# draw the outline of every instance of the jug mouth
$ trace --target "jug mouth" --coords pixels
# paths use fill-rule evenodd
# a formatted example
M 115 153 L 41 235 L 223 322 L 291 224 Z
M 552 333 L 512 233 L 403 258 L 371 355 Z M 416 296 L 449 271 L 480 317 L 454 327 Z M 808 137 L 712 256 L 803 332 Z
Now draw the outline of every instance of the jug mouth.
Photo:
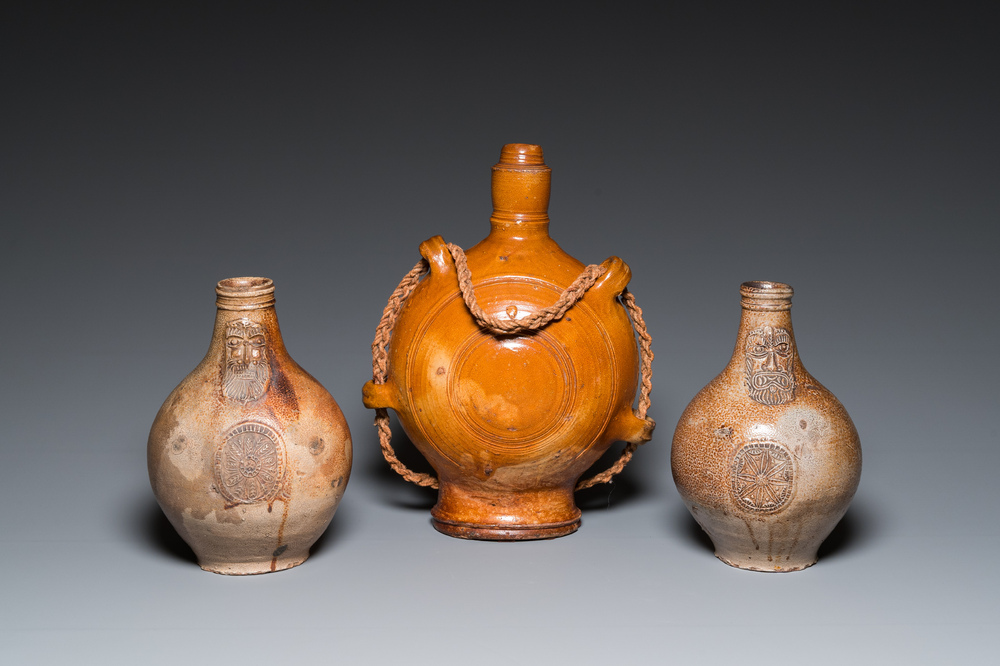
M 740 288 L 742 308 L 752 310 L 781 311 L 790 309 L 794 290 L 790 285 L 784 283 L 769 281 L 755 281 L 743 282 Z
M 268 307 L 274 305 L 274 285 L 271 279 L 264 277 L 234 277 L 224 279 L 218 282 L 216 288 L 218 309 L 231 310 L 250 310 Z

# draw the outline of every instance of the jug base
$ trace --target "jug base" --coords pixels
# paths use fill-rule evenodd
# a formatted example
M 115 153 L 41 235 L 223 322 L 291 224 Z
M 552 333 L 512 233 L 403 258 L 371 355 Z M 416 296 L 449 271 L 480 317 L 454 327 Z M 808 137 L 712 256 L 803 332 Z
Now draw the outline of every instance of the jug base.
M 735 568 L 752 571 L 775 573 L 779 573 L 799 571 L 810 567 L 816 563 L 816 558 L 811 561 L 786 562 L 781 564 L 766 562 L 760 562 L 759 560 L 743 563 L 738 560 L 731 559 L 715 553 L 716 557 L 724 563 Z
M 203 570 L 224 575 L 253 575 L 269 573 L 286 570 L 302 564 L 308 557 L 308 553 L 289 556 L 274 557 L 265 561 L 237 562 L 217 562 L 199 561 L 199 565 Z

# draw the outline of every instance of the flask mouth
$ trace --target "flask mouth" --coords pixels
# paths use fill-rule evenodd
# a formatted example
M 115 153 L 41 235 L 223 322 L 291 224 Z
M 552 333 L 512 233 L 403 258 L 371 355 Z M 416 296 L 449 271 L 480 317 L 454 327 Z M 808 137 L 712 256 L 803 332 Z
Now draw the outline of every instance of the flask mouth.
M 217 308 L 226 310 L 250 310 L 266 308 L 274 305 L 274 285 L 271 279 L 263 277 L 236 277 L 224 279 L 218 282 L 216 287 L 217 299 Z
M 789 285 L 784 283 L 768 281 L 747 281 L 740 286 L 741 304 L 744 309 L 760 311 L 781 311 L 790 310 L 794 289 Z
M 490 220 L 496 225 L 504 226 L 514 224 L 549 223 L 547 214 L 550 192 L 551 170 L 545 163 L 541 146 L 532 144 L 513 143 L 502 146 L 499 162 L 492 167 L 492 192 L 493 214 Z
M 500 158 L 494 169 L 515 170 L 528 169 L 532 170 L 549 171 L 549 167 L 545 166 L 543 151 L 540 145 L 519 143 L 513 143 L 502 146 Z

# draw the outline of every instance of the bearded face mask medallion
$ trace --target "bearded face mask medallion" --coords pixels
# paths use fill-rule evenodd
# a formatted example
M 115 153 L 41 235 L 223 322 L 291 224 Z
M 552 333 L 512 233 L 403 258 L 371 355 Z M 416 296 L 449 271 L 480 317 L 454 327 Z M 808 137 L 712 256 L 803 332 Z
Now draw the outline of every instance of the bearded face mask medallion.
M 756 402 L 767 405 L 779 405 L 792 401 L 794 397 L 795 379 L 793 371 L 793 355 L 790 334 L 785 328 L 765 326 L 749 332 L 746 341 L 746 384 L 749 395 Z
M 228 323 L 226 335 L 226 367 L 223 388 L 225 394 L 228 398 L 239 401 L 245 404 L 258 399 L 265 393 L 270 376 L 270 369 L 267 361 L 265 332 L 263 327 L 247 319 L 242 319 Z

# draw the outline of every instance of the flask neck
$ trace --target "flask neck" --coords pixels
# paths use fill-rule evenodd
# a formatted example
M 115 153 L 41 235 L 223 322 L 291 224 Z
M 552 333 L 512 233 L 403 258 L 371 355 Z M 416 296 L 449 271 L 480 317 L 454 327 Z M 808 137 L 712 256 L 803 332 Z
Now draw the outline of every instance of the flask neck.
M 519 239 L 529 239 L 548 238 L 549 217 L 547 212 L 550 192 L 551 170 L 544 162 L 541 146 L 529 144 L 508 144 L 503 147 L 499 162 L 492 168 L 492 190 L 493 212 L 491 219 L 491 236 Z

